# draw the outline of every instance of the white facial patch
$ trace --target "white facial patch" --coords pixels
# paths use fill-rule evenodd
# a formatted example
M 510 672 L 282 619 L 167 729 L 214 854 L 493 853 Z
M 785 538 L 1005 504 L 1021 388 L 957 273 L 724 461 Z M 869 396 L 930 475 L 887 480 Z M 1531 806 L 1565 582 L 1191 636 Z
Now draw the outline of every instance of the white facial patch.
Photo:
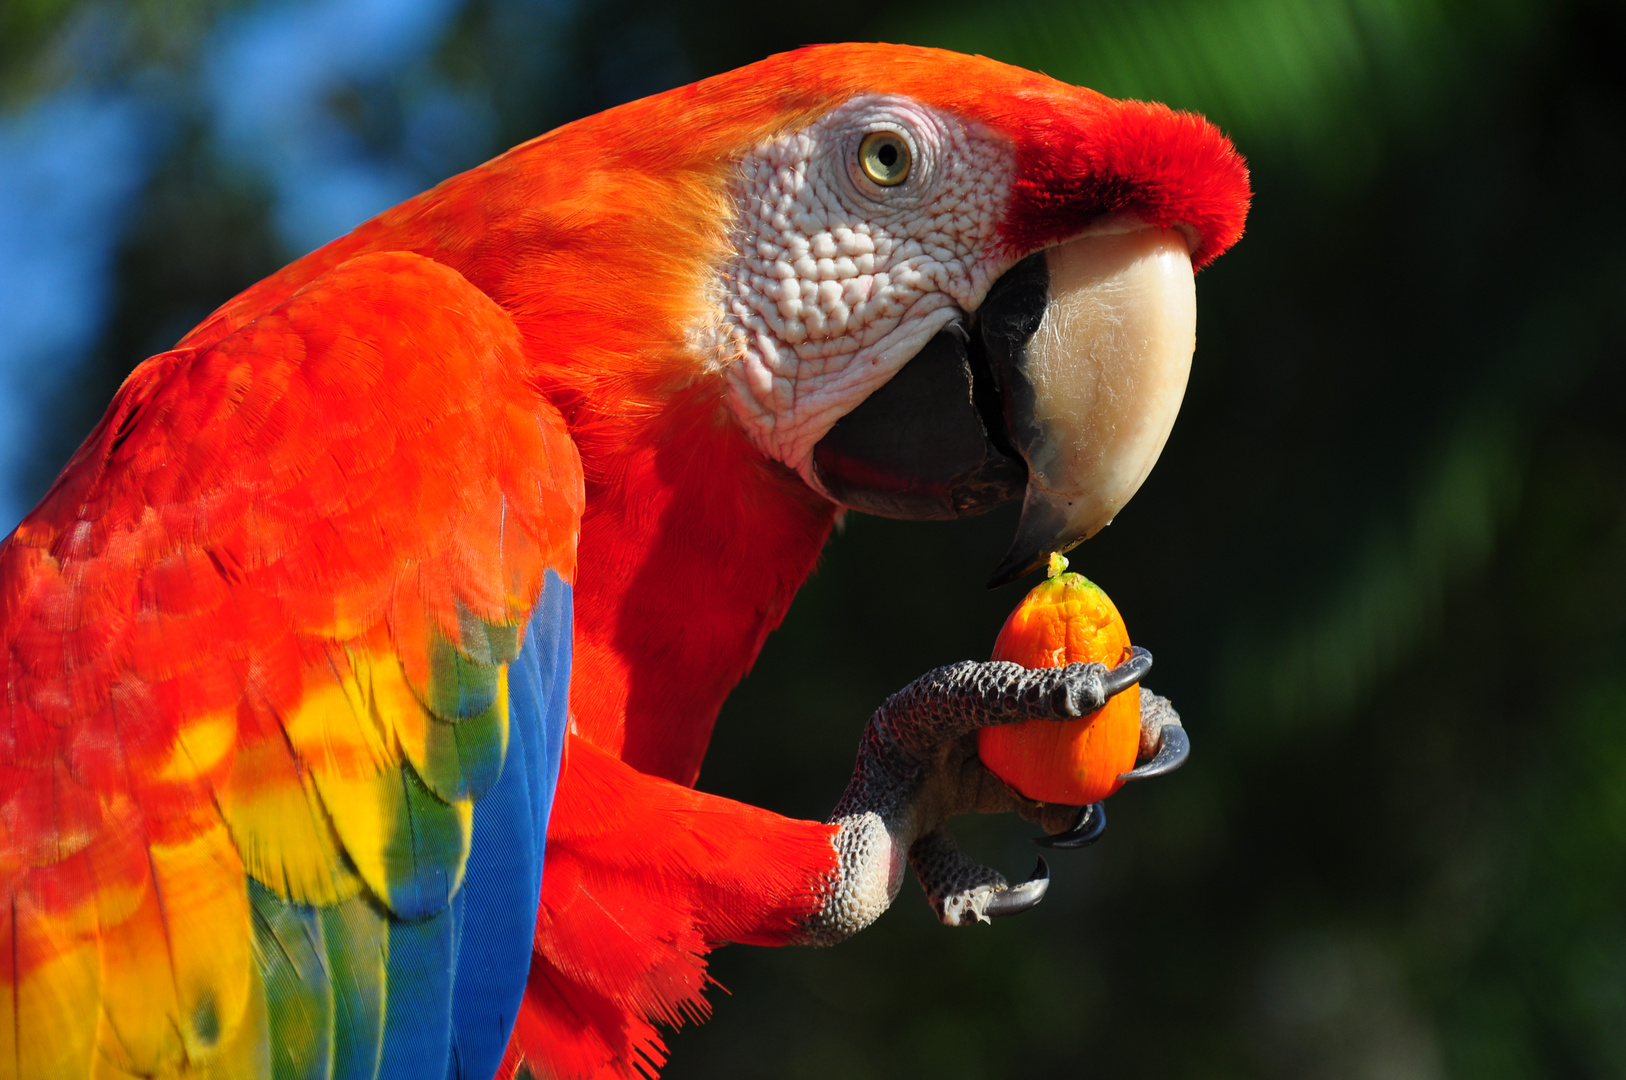
M 812 125 L 759 147 L 744 159 L 733 193 L 737 213 L 731 233 L 733 257 L 721 271 L 720 321 L 703 334 L 729 382 L 729 403 L 760 449 L 811 480 L 811 450 L 836 422 L 885 382 L 933 336 L 977 306 L 1006 263 L 993 249 L 1014 168 L 1011 146 L 992 131 L 901 97 L 873 95 L 853 98 Z M 892 132 L 909 148 L 909 169 L 903 181 L 887 187 L 871 179 L 860 164 L 859 145 L 872 132 Z

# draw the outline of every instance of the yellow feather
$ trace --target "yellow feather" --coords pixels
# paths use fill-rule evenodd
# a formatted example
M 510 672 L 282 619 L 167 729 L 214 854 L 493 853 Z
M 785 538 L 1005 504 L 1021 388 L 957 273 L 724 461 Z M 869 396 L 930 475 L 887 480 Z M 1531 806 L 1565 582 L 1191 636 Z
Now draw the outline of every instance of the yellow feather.
M 410 686 L 397 658 L 392 656 L 368 666 L 367 677 L 375 719 L 399 753 L 418 765 L 425 750 L 429 714 Z
M 90 1080 L 146 1080 L 154 1074 L 137 1074 L 100 1052 L 100 1042 L 97 1055 L 93 1058 Z M 174 1074 L 167 1072 L 163 1076 L 167 1077 Z
M 201 1062 L 189 1061 L 179 1056 L 172 1058 L 164 1067 L 148 1070 L 131 1071 L 119 1060 L 105 1052 L 96 1055 L 90 1080 L 269 1080 L 272 1074 L 267 1007 L 258 968 L 251 968 L 249 975 L 248 1007 L 242 1020 L 211 1055 Z
M 301 903 L 332 904 L 356 895 L 362 887 L 361 879 L 346 865 L 334 829 L 308 777 L 301 777 L 286 744 L 279 740 L 266 740 L 239 750 L 228 782 L 220 793 L 218 802 L 250 875 L 279 896 Z
M 268 1080 L 272 1074 L 269 1034 L 270 1029 L 263 985 L 257 968 L 250 964 L 248 987 L 248 1007 L 240 1023 L 222 1042 L 214 1056 L 193 1073 L 182 1074 L 188 1080 Z
M 421 783 L 398 768 L 380 776 L 357 779 L 319 773 L 314 780 L 346 853 L 371 892 L 393 910 L 402 882 L 409 876 L 418 860 L 404 846 L 407 842 L 428 844 L 434 841 L 428 834 L 414 838 L 415 829 L 436 825 L 438 821 L 410 822 L 407 785 Z M 465 798 L 449 805 L 423 790 L 429 815 L 454 814 L 458 835 L 457 847 L 448 861 L 448 895 L 460 886 L 472 840 L 473 801 Z M 426 849 L 424 853 L 433 859 L 446 853 Z
M 346 662 L 316 676 L 321 680 L 307 686 L 303 700 L 283 722 L 288 739 L 302 761 L 313 771 L 349 777 L 370 776 L 389 769 L 396 762 L 374 720 L 370 697 L 366 690 L 367 672 L 372 666 L 372 658 L 365 650 L 347 650 Z
M 94 938 L 65 935 L 52 917 L 34 906 L 26 895 L 18 895 L 15 902 L 14 950 L 19 966 L 26 972 L 16 987 L 5 1020 L 15 1019 L 15 1051 L 0 1061 L 0 1076 L 25 1080 L 85 1076 L 89 1071 L 97 1019 L 99 968 Z
M 462 857 L 457 863 L 456 874 L 452 887 L 453 892 L 457 891 L 461 886 L 472 844 L 474 802 L 470 798 L 453 802 L 452 807 L 456 813 L 462 840 Z
M 182 1013 L 176 997 L 168 944 L 169 932 L 149 877 L 134 910 L 117 923 L 104 922 L 99 945 L 102 991 L 100 1023 L 97 1036 L 98 1056 L 119 1069 L 111 1075 L 154 1075 L 183 1061 L 185 1049 L 175 1020 Z
M 253 970 L 251 917 L 243 864 L 225 826 L 218 826 L 184 843 L 172 845 L 153 844 L 151 855 L 156 891 L 168 937 L 181 1038 L 189 1058 L 195 1062 L 210 1059 L 234 1037 L 244 1020 L 249 1001 Z
M 377 897 L 388 903 L 390 878 L 386 868 L 384 849 L 405 814 L 399 790 L 402 781 L 397 769 L 389 774 L 359 779 L 349 779 L 338 776 L 321 776 L 316 778 L 317 790 L 347 854 L 362 879 Z
M 184 781 L 209 773 L 221 764 L 236 742 L 237 724 L 235 709 L 210 714 L 190 722 L 180 728 L 169 760 L 159 772 L 157 779 L 165 781 Z

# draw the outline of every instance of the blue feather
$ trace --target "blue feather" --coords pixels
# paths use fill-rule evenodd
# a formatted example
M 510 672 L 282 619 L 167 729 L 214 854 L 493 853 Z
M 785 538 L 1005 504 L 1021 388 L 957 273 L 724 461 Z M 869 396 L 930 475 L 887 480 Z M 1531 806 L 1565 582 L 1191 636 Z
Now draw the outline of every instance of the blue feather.
M 451 906 L 458 929 L 452 1007 L 452 1047 L 446 1070 L 448 1080 L 488 1080 L 500 1065 L 522 998 L 529 969 L 542 877 L 546 829 L 559 773 L 567 720 L 572 638 L 572 595 L 570 586 L 549 569 L 521 651 L 509 667 L 510 739 L 501 777 L 475 806 L 473 842 L 463 884 Z
M 257 933 L 267 964 L 273 1021 L 287 1058 L 277 1074 L 304 1079 L 331 1075 L 336 1080 L 489 1080 L 500 1066 L 525 989 L 539 904 L 546 830 L 561 764 L 568 714 L 573 612 L 571 587 L 550 569 L 526 632 L 524 646 L 509 664 L 509 741 L 497 780 L 475 804 L 471 848 L 461 886 L 447 904 L 442 866 L 432 860 L 413 860 L 417 874 L 404 881 L 394 914 L 364 895 L 321 910 L 281 901 L 254 884 Z M 403 767 L 406 813 L 399 827 L 404 852 L 445 848 L 437 815 L 448 808 Z
M 432 917 L 414 922 L 391 918 L 389 925 L 383 1051 L 378 1076 L 383 1080 L 428 1080 L 435 1075 L 434 1063 L 448 1060 L 451 1041 L 451 993 L 456 951 L 456 923 L 449 905 Z

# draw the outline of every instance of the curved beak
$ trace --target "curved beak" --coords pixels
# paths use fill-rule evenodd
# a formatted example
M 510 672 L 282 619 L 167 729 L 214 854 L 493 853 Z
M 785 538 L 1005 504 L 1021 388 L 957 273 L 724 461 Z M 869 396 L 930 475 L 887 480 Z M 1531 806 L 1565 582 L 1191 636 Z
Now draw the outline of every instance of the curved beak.
M 813 449 L 813 478 L 828 496 L 854 509 L 889 517 L 939 520 L 976 514 L 1022 494 L 1023 508 L 1016 538 L 990 581 L 991 587 L 1013 580 L 1105 527 L 1139 487 L 1162 451 L 1182 399 L 1195 343 L 1195 298 L 1192 263 L 1182 232 L 1138 225 L 1095 231 L 1022 260 L 996 282 L 973 317 L 969 332 L 957 326 L 937 335 L 887 383 L 839 421 Z
M 1009 582 L 1042 564 L 1052 551 L 1065 551 L 1107 526 L 1138 489 L 1162 452 L 1183 398 L 1195 344 L 1196 305 L 1192 264 L 1184 236 L 1176 230 L 1139 227 L 1084 236 L 1032 257 L 998 281 L 978 313 L 979 331 L 1002 396 L 1008 439 L 1029 466 L 1017 538 L 992 576 L 990 586 Z

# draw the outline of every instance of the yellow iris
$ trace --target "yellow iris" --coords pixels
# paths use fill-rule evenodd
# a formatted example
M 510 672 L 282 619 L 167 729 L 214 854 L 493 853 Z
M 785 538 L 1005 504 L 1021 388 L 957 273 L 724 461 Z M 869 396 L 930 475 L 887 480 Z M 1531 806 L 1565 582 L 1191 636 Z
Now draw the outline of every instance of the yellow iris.
M 876 131 L 864 137 L 859 149 L 859 164 L 865 175 L 878 185 L 890 187 L 902 183 L 909 175 L 912 164 L 911 152 L 907 142 L 897 133 L 889 131 Z

